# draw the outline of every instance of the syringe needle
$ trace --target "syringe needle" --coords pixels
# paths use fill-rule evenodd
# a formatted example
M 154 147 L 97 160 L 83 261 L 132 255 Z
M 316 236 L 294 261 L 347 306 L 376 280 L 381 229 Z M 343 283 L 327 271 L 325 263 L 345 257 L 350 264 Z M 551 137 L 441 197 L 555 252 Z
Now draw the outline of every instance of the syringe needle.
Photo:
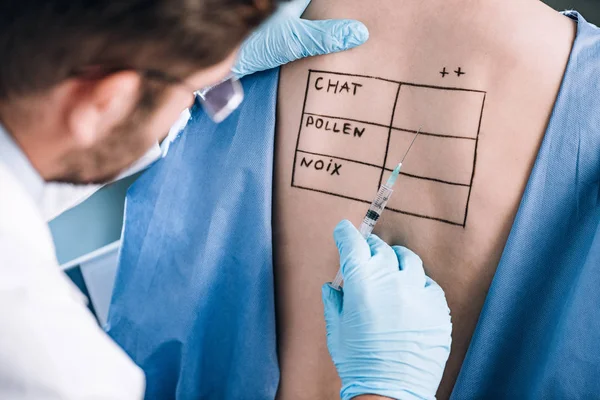
M 401 164 L 403 163 L 405 159 L 413 145 L 421 131 L 421 126 L 416 133 L 415 136 L 411 142 L 409 146 L 401 160 L 400 163 Z

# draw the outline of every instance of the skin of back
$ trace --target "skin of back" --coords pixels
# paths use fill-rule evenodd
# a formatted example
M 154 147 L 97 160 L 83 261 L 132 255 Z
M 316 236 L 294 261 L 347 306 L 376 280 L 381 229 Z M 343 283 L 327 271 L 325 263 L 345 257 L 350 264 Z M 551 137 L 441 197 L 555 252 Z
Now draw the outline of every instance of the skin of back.
M 445 290 L 454 323 L 452 351 L 437 396 L 445 400 L 451 394 L 521 199 L 558 94 L 576 32 L 575 23 L 536 0 L 444 0 L 404 1 L 314 0 L 304 16 L 309 19 L 354 18 L 366 23 L 371 35 L 366 45 L 343 53 L 303 60 L 283 67 L 280 78 L 275 157 L 274 210 L 273 217 L 278 338 L 281 373 L 279 399 L 339 399 L 340 382 L 326 346 L 326 333 L 320 293 L 321 284 L 334 278 L 340 262 L 332 236 L 335 225 L 345 217 L 358 226 L 376 193 L 379 180 L 386 178 L 418 127 L 423 131 L 408 156 L 394 194 L 374 231 L 390 244 L 404 245 L 422 257 L 426 272 Z

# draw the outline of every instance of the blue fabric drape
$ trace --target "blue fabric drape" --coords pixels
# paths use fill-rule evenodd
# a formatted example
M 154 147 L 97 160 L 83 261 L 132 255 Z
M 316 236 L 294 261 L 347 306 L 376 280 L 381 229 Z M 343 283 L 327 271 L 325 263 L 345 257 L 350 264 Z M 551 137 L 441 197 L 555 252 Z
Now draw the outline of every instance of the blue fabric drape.
M 454 400 L 471 399 L 585 399 L 600 398 L 600 104 L 600 30 L 575 13 L 569 13 L 578 23 L 578 32 L 559 95 L 507 243 L 493 281 L 452 396 Z
M 107 331 L 144 370 L 147 378 L 147 399 L 273 399 L 278 385 L 279 374 L 276 351 L 272 257 L 271 210 L 275 110 L 264 105 L 275 105 L 278 70 L 255 75 L 244 80 L 243 84 L 247 97 L 243 106 L 220 125 L 215 124 L 196 106 L 187 125 L 170 147 L 168 155 L 153 166 L 131 187 L 127 195 L 122 249 L 109 317 Z

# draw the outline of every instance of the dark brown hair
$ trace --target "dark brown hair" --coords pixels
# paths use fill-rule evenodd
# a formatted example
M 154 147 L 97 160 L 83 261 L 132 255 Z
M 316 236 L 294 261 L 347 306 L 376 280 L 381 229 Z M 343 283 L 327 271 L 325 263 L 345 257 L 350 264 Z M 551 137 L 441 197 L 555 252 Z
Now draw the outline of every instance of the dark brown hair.
M 275 9 L 276 0 L 0 0 L 0 102 L 16 96 L 27 95 L 45 91 L 68 78 L 76 71 L 88 67 L 125 68 L 162 71 L 176 77 L 181 77 L 224 60 L 252 29 L 262 22 Z

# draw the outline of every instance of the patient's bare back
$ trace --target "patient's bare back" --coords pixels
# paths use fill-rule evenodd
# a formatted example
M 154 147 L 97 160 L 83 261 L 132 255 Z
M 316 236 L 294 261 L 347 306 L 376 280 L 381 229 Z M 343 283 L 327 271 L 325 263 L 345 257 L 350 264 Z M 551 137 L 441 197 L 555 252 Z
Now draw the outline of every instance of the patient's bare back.
M 283 68 L 280 85 L 276 141 L 274 230 L 278 333 L 281 376 L 280 399 L 338 399 L 340 383 L 327 351 L 320 288 L 323 283 L 332 280 L 339 266 L 331 231 L 343 217 L 359 224 L 378 189 L 405 152 L 417 131 L 421 131 L 403 166 L 395 191 L 374 232 L 391 244 L 405 245 L 422 257 L 427 273 L 445 289 L 453 318 L 453 349 L 439 394 L 442 399 L 450 395 L 509 232 L 553 106 L 567 62 L 574 33 L 573 22 L 537 2 L 488 1 L 460 12 L 454 9 L 468 2 L 431 0 L 398 4 L 391 0 L 370 1 L 314 1 L 307 15 L 312 18 L 356 18 L 366 23 L 372 36 L 367 44 L 349 52 L 305 60 Z

